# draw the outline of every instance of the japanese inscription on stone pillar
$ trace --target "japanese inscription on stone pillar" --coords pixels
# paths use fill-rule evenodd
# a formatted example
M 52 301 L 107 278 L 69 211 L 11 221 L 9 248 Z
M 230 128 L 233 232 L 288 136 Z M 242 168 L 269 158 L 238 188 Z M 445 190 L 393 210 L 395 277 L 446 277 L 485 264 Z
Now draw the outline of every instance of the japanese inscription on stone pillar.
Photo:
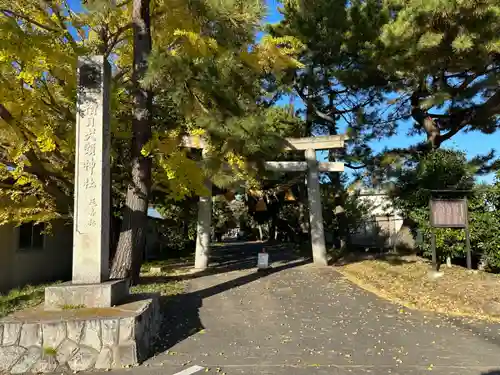
M 109 87 L 110 69 L 109 64 L 105 58 L 101 56 L 80 58 L 78 64 L 78 95 L 76 136 L 75 189 L 75 220 L 73 259 L 73 282 L 84 283 L 98 283 L 104 281 L 108 276 L 110 187 L 110 178 Z

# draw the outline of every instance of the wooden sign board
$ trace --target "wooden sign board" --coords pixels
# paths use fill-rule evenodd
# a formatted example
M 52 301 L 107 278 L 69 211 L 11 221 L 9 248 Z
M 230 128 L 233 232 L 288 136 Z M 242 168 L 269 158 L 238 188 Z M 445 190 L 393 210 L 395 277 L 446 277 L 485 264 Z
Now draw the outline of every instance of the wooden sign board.
M 432 199 L 430 202 L 430 210 L 431 226 L 438 228 L 468 228 L 468 222 L 467 201 L 464 199 L 451 199 L 453 200 Z

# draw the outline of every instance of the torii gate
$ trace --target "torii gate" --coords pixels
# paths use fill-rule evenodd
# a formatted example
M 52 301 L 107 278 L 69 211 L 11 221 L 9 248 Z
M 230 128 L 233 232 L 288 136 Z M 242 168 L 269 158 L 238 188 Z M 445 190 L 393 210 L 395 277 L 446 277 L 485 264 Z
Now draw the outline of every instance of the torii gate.
M 339 149 L 344 147 L 345 135 L 336 135 L 334 136 L 324 136 L 297 138 L 286 138 L 283 151 L 292 150 L 304 150 L 306 161 L 302 162 L 289 162 L 271 161 L 264 163 L 267 170 L 284 172 L 307 171 L 307 185 L 309 208 L 310 229 L 313 259 L 314 263 L 320 265 L 327 265 L 327 260 L 319 179 L 319 172 L 343 172 L 344 164 L 340 162 L 318 162 L 316 158 L 316 150 L 322 150 Z M 198 209 L 197 238 L 196 242 L 195 269 L 203 270 L 208 267 L 210 247 L 210 241 L 212 210 L 212 194 L 200 197 Z M 183 146 L 204 150 L 207 143 L 200 137 L 184 137 Z M 211 190 L 211 185 L 206 186 Z

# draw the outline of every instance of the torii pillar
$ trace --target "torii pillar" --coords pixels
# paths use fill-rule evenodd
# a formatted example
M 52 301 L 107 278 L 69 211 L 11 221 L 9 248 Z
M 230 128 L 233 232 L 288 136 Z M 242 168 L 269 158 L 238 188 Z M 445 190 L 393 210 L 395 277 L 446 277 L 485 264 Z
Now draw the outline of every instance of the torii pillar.
M 326 266 L 328 264 L 325 239 L 320 187 L 318 166 L 316 158 L 316 151 L 313 149 L 309 149 L 305 151 L 308 170 L 307 177 L 307 187 L 309 208 L 310 230 L 311 243 L 313 258 L 313 263 Z
M 206 189 L 208 190 L 207 195 L 200 196 L 198 204 L 198 212 L 197 231 L 195 257 L 195 269 L 202 270 L 207 269 L 209 261 L 212 213 L 212 184 L 208 179 L 205 184 Z
M 286 138 L 283 151 L 300 150 L 305 152 L 305 162 L 266 162 L 265 167 L 269 170 L 280 172 L 307 171 L 307 184 L 309 208 L 310 230 L 313 259 L 314 263 L 320 265 L 327 265 L 328 261 L 325 240 L 320 189 L 319 172 L 341 172 L 345 169 L 343 163 L 335 162 L 318 162 L 316 158 L 316 151 L 320 150 L 337 149 L 343 148 L 346 137 L 342 135 L 324 136 L 298 138 Z M 202 270 L 208 267 L 209 259 L 211 228 L 212 203 L 211 184 L 207 182 L 208 195 L 200 197 L 198 208 L 198 217 L 195 264 L 196 269 Z M 186 147 L 205 149 L 205 141 L 197 137 L 185 137 L 182 144 Z
M 345 136 L 342 135 L 338 136 L 323 136 L 293 139 L 287 139 L 288 143 L 286 150 L 304 150 L 306 162 L 266 162 L 265 166 L 267 170 L 279 172 L 288 172 L 307 171 L 307 183 L 309 214 L 311 243 L 313 259 L 313 262 L 318 265 L 327 265 L 328 263 L 323 221 L 320 186 L 319 176 L 319 172 L 342 172 L 344 169 L 344 164 L 340 162 L 318 162 L 316 158 L 316 151 L 320 150 L 337 149 L 344 147 Z

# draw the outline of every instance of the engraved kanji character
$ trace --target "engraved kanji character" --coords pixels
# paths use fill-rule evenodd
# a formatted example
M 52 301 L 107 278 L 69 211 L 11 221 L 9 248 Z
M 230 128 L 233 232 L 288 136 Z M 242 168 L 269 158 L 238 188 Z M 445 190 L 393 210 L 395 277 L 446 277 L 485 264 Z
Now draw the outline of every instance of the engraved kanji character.
M 97 102 L 94 99 L 90 98 L 86 101 L 80 104 L 79 109 L 81 112 L 81 116 L 85 118 L 87 117 L 91 117 L 96 116 L 99 107 Z
M 85 160 L 83 164 L 83 169 L 84 167 L 85 171 L 89 172 L 89 174 L 93 174 L 96 164 L 95 160 L 93 159 L 87 159 L 89 160 Z
M 86 142 L 84 145 L 84 149 L 85 155 L 92 157 L 95 156 L 96 152 L 96 146 L 95 142 Z
M 96 186 L 96 184 L 93 178 L 91 177 L 87 177 L 84 182 L 84 186 L 86 189 L 95 188 Z

